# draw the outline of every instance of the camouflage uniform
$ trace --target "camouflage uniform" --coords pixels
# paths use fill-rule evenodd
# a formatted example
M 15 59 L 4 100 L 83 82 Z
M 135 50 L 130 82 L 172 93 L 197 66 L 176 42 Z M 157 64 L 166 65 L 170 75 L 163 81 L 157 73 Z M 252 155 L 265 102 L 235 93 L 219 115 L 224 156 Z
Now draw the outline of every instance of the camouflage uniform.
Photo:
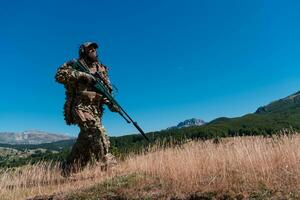
M 71 61 L 63 64 L 58 70 L 55 77 L 57 82 L 64 84 L 66 91 L 66 101 L 64 107 L 65 120 L 68 125 L 77 124 L 80 128 L 80 132 L 76 142 L 73 147 L 70 155 L 68 156 L 66 164 L 67 168 L 70 170 L 75 162 L 77 167 L 82 168 L 90 162 L 93 161 L 102 161 L 105 165 L 112 156 L 109 152 L 110 143 L 106 132 L 102 124 L 101 118 L 104 110 L 103 105 L 107 104 L 112 111 L 115 111 L 111 105 L 101 94 L 94 92 L 92 85 L 92 79 L 89 74 L 72 69 L 71 63 L 77 61 L 86 66 L 91 70 L 91 68 L 95 69 L 99 72 L 100 68 L 105 70 L 100 73 L 110 87 L 110 82 L 108 77 L 107 68 L 98 62 L 95 62 L 88 64 L 84 59 L 80 58 L 80 59 Z M 77 169 L 71 169 L 74 171 Z

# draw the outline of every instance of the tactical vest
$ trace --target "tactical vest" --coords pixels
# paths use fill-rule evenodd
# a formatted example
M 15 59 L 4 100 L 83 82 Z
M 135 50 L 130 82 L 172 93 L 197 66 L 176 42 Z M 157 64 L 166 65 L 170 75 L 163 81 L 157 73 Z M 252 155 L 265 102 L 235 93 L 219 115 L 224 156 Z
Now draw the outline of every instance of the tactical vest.
M 65 88 L 66 92 L 65 91 L 66 99 L 64 106 L 64 118 L 67 124 L 69 125 L 76 124 L 73 114 L 73 112 L 75 104 L 75 100 L 79 94 L 77 94 L 78 84 L 75 80 L 75 82 L 70 82 L 67 84 L 65 84 Z M 108 80 L 107 70 L 108 70 L 106 66 L 101 64 L 105 69 L 105 71 L 103 75 L 104 80 L 108 82 L 106 83 L 110 85 L 110 84 Z M 70 66 L 72 66 L 72 62 L 78 62 L 78 60 L 74 60 L 70 62 L 67 64 Z M 99 69 L 97 66 L 97 71 L 99 71 Z M 110 89 L 110 92 L 112 92 L 112 89 Z M 103 109 L 102 107 L 102 111 L 103 113 Z

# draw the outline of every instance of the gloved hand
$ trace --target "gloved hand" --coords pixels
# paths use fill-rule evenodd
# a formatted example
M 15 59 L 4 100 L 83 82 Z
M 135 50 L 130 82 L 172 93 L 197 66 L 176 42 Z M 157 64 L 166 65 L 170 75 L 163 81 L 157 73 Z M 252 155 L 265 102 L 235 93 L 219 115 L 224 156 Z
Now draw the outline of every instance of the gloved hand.
M 119 107 L 115 106 L 117 105 L 112 104 L 108 105 L 108 106 L 110 110 L 110 111 L 115 112 L 120 112 L 120 111 Z

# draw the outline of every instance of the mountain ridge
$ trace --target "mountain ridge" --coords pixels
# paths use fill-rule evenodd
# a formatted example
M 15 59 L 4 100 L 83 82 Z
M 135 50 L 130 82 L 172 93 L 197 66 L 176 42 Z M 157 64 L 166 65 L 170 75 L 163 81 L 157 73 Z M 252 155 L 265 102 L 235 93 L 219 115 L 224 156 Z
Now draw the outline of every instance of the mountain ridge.
M 272 102 L 264 106 L 259 107 L 256 111 L 255 114 L 263 114 L 272 112 L 276 112 L 281 111 L 285 109 L 290 109 L 295 107 L 300 106 L 300 91 L 297 92 L 292 94 L 286 97 Z
M 65 134 L 49 133 L 44 131 L 34 130 L 26 130 L 28 131 L 18 132 L 0 132 L 0 143 L 9 144 L 39 144 L 55 142 L 64 140 L 68 140 L 74 138 L 74 137 Z
M 193 126 L 200 126 L 205 124 L 206 122 L 204 120 L 195 118 L 190 118 L 192 119 L 187 119 L 183 121 L 178 123 L 176 126 L 169 127 L 165 130 L 177 129 Z

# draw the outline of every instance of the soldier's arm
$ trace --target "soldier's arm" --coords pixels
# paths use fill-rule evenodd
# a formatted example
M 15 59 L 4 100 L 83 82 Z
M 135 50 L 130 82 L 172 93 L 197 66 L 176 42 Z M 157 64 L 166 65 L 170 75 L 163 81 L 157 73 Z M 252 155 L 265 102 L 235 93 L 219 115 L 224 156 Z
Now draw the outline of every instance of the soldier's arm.
M 94 77 L 92 75 L 73 69 L 70 62 L 68 62 L 59 67 L 55 76 L 56 81 L 60 83 L 64 84 L 68 82 L 80 81 L 91 82 L 95 81 Z

